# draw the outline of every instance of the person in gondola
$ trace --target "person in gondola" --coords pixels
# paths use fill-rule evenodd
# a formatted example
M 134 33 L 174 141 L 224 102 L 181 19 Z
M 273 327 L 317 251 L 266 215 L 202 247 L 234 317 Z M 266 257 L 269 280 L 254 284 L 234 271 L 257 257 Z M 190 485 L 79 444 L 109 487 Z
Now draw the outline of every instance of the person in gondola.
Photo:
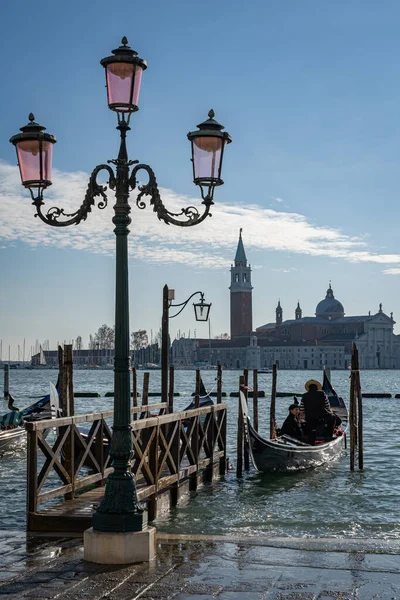
M 289 413 L 279 431 L 279 435 L 288 435 L 299 440 L 303 440 L 304 436 L 303 430 L 300 421 L 300 407 L 298 401 L 289 405 Z
M 305 385 L 306 392 L 303 396 L 300 406 L 300 414 L 304 415 L 305 423 L 305 430 L 310 444 L 314 445 L 318 434 L 323 436 L 326 441 L 332 439 L 336 420 L 335 416 L 332 411 L 328 398 L 324 392 L 320 383 L 315 380 L 308 380 Z

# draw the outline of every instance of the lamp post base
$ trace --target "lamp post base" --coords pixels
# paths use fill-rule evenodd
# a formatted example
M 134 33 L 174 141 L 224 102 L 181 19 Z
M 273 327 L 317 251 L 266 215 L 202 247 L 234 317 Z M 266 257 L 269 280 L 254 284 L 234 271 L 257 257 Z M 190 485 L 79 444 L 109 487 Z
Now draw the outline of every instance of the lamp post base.
M 143 531 L 122 533 L 107 533 L 95 531 L 91 528 L 84 532 L 84 560 L 99 564 L 130 564 L 142 562 L 150 562 L 156 555 L 156 529 L 153 527 L 147 527 Z
M 147 527 L 148 519 L 148 514 L 146 510 L 140 512 L 118 513 L 101 513 L 96 511 L 93 515 L 93 527 L 95 531 L 103 533 L 116 533 L 139 532 Z

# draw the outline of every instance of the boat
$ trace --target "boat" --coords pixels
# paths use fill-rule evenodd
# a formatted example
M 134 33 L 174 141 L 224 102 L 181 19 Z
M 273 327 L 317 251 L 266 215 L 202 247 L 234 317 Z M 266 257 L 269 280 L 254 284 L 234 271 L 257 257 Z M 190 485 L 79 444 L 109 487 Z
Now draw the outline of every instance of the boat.
M 15 399 L 10 393 L 8 397 L 8 407 L 9 411 L 0 417 L 0 453 L 14 448 L 21 444 L 25 439 L 26 434 L 25 430 L 24 423 L 28 421 L 34 421 L 54 418 L 60 415 L 58 391 L 51 381 L 49 393 L 32 404 L 21 410 L 14 406 Z
M 241 407 L 242 407 L 245 437 L 248 442 L 249 451 L 254 467 L 261 472 L 281 471 L 286 472 L 295 472 L 318 467 L 335 459 L 341 454 L 345 438 L 345 430 L 348 418 L 347 408 L 342 398 L 337 395 L 325 373 L 322 388 L 328 397 L 333 411 L 342 421 L 341 429 L 336 432 L 332 440 L 317 442 L 314 446 L 287 435 L 283 435 L 274 439 L 263 439 L 253 427 L 249 418 L 247 402 L 242 391 L 240 393 Z
M 273 373 L 272 369 L 260 369 L 259 371 L 258 369 L 258 374 L 271 374 Z

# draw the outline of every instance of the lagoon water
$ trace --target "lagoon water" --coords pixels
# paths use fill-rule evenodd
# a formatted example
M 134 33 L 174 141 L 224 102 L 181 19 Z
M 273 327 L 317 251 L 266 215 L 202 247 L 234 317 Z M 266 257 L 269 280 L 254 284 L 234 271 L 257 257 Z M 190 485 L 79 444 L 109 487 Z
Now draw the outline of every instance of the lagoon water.
M 259 474 L 253 468 L 238 482 L 233 469 L 220 483 L 209 484 L 197 493 L 186 506 L 179 507 L 170 514 L 159 517 L 155 523 L 159 531 L 174 533 L 251 536 L 266 536 L 270 539 L 281 538 L 310 540 L 315 537 L 352 543 L 360 539 L 373 544 L 375 549 L 400 549 L 400 399 L 364 399 L 364 471 L 349 471 L 349 458 L 346 452 L 336 461 L 322 468 L 302 474 Z M 19 449 L 0 456 L 0 529 L 25 529 L 26 449 L 23 444 Z M 74 372 L 74 391 L 93 391 L 101 393 L 101 398 L 75 398 L 76 414 L 113 409 L 113 399 L 104 397 L 105 392 L 113 390 L 113 371 L 81 371 Z M 10 375 L 10 389 L 19 407 L 32 403 L 32 397 L 47 394 L 49 381 L 55 382 L 57 371 L 45 370 L 11 370 Z M 400 371 L 366 371 L 361 373 L 362 390 L 366 392 L 387 392 L 393 395 L 400 393 Z M 278 391 L 302 392 L 305 380 L 312 378 L 321 378 L 321 373 L 316 371 L 278 371 Z M 175 371 L 175 391 L 182 393 L 175 400 L 176 409 L 184 408 L 189 402 L 195 385 L 195 371 Z M 228 456 L 234 465 L 238 398 L 224 398 L 228 406 Z M 332 371 L 332 382 L 338 393 L 347 401 L 349 390 L 349 371 Z M 260 435 L 268 436 L 269 398 L 259 398 Z M 229 393 L 238 389 L 240 371 L 223 371 L 223 390 Z M 277 420 L 280 424 L 286 416 L 291 398 L 277 398 Z M 208 391 L 216 389 L 216 371 L 203 371 L 202 377 Z M 271 388 L 271 374 L 259 374 L 259 388 L 269 395 Z M 152 371 L 150 375 L 150 391 L 160 391 L 160 371 Z M 142 385 L 143 372 L 138 371 L 139 392 Z M 6 405 L 0 400 L 0 410 L 5 413 Z

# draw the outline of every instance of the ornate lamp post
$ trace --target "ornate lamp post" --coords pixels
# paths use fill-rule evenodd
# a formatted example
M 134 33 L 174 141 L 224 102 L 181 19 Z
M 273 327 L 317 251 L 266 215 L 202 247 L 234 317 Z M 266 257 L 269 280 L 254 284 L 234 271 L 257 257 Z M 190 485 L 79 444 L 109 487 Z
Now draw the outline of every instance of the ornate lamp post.
M 114 470 L 107 479 L 104 498 L 93 518 L 93 531 L 119 533 L 141 531 L 147 524 L 147 515 L 137 501 L 136 487 L 129 463 L 132 453 L 130 417 L 129 312 L 128 283 L 128 239 L 131 207 L 128 201 L 131 191 L 138 187 L 136 206 L 141 209 L 146 208 L 145 196 L 149 196 L 149 203 L 158 218 L 167 224 L 188 227 L 200 224 L 210 213 L 215 187 L 222 185 L 221 172 L 224 147 L 231 142 L 231 137 L 214 118 L 214 111 L 209 111 L 209 119 L 198 125 L 198 130 L 188 133 L 192 148 L 194 183 L 200 187 L 204 208 L 201 214 L 195 206 L 184 208 L 178 213 L 172 213 L 165 207 L 161 199 L 153 170 L 148 165 L 129 160 L 126 145 L 126 136 L 132 114 L 137 111 L 142 73 L 148 66 L 129 45 L 124 36 L 121 46 L 112 51 L 112 55 L 101 60 L 101 64 L 105 69 L 109 108 L 117 113 L 120 144 L 118 158 L 107 162 L 115 166 L 115 170 L 108 164 L 101 164 L 95 167 L 90 176 L 86 193 L 80 208 L 70 215 L 61 208 L 53 207 L 44 212 L 44 190 L 51 185 L 52 147 L 56 141 L 55 137 L 45 132 L 45 128 L 35 122 L 33 114 L 29 114 L 29 123 L 9 140 L 16 148 L 22 183 L 30 191 L 37 217 L 49 226 L 62 227 L 78 224 L 86 219 L 96 203 L 98 208 L 103 209 L 107 206 L 106 187 L 97 183 L 97 174 L 104 169 L 109 174 L 108 185 L 115 192 L 116 200 L 113 219 L 116 242 L 115 354 L 114 365 L 114 382 L 115 388 L 113 432 L 110 453 Z M 141 169 L 147 172 L 149 182 L 137 187 L 137 174 Z
M 169 319 L 174 318 L 181 313 L 193 297 L 200 295 L 200 301 L 193 304 L 196 321 L 208 321 L 211 303 L 206 303 L 204 299 L 204 293 L 200 291 L 194 293 L 184 302 L 177 304 L 172 304 L 172 301 L 175 299 L 174 290 L 170 289 L 165 285 L 163 289 L 162 335 L 161 368 L 162 368 L 161 375 L 161 387 L 162 401 L 166 403 L 168 394 L 168 375 L 169 353 Z M 169 315 L 169 308 L 180 308 L 174 315 Z

